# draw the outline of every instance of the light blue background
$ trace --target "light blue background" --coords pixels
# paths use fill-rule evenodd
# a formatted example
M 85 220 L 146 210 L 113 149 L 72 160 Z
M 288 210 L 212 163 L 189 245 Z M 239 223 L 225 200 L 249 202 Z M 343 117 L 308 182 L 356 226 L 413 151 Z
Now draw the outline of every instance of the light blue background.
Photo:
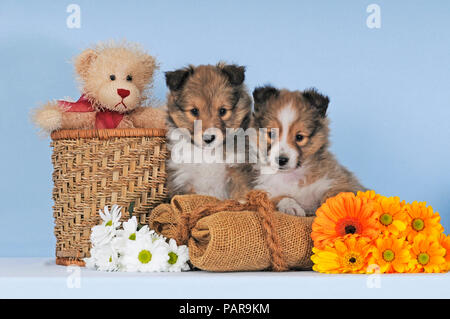
M 450 1 L 266 1 L 73 1 L 81 6 L 82 22 L 81 29 L 67 29 L 66 24 L 66 8 L 70 1 L 2 1 L 0 5 L 0 128 L 0 256 L 54 256 L 54 245 L 51 191 L 52 187 L 49 139 L 39 139 L 28 118 L 29 110 L 48 99 L 79 96 L 70 59 L 86 47 L 98 41 L 123 38 L 139 42 L 161 62 L 161 71 L 156 74 L 155 96 L 164 101 L 166 92 L 162 71 L 172 70 L 187 64 L 216 63 L 219 59 L 247 65 L 247 85 L 252 90 L 257 85 L 269 83 L 292 90 L 315 86 L 331 97 L 329 112 L 332 123 L 332 148 L 341 162 L 355 172 L 366 186 L 386 195 L 397 195 L 408 201 L 417 200 L 426 201 L 439 211 L 447 233 L 450 227 L 450 124 Z M 366 25 L 366 8 L 372 2 L 381 6 L 382 29 L 369 29 Z

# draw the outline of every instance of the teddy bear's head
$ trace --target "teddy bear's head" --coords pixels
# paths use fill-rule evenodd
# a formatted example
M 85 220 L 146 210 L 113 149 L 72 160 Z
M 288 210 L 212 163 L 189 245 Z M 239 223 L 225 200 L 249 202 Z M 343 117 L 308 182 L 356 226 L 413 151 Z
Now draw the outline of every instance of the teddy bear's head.
M 112 43 L 99 45 L 91 49 L 87 49 L 75 58 L 75 68 L 78 75 L 82 87 L 82 91 L 96 109 L 104 109 L 124 113 L 132 110 L 141 104 L 141 102 L 147 98 L 146 91 L 152 86 L 154 70 L 158 68 L 153 57 L 145 53 L 136 45 L 124 43 L 120 44 Z

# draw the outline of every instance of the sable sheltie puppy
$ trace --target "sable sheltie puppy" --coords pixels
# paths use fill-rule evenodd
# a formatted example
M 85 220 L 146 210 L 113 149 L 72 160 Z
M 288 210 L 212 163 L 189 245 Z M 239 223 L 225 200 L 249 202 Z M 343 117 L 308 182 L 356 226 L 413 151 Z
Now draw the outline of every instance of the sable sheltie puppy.
M 328 149 L 329 122 L 326 116 L 329 101 L 328 97 L 318 93 L 316 89 L 310 89 L 302 92 L 298 91 L 279 90 L 270 86 L 256 88 L 253 93 L 255 108 L 252 126 L 259 128 L 267 128 L 267 141 L 266 164 L 276 168 L 265 175 L 260 164 L 255 188 L 267 191 L 271 196 L 279 211 L 298 216 L 313 215 L 319 206 L 328 198 L 336 195 L 341 192 L 354 192 L 364 189 L 353 174 L 341 165 L 337 161 Z
M 220 63 L 216 65 L 209 65 L 191 66 L 171 72 L 165 72 L 166 83 L 170 91 L 167 98 L 168 116 L 168 146 L 172 156 L 168 161 L 168 187 L 170 195 L 195 193 L 214 196 L 220 199 L 234 198 L 238 199 L 245 195 L 249 187 L 251 168 L 248 164 L 237 164 L 218 160 L 218 156 L 224 159 L 230 157 L 232 151 L 226 149 L 226 134 L 235 133 L 241 128 L 246 131 L 250 123 L 251 117 L 251 98 L 244 84 L 245 72 L 245 67 Z

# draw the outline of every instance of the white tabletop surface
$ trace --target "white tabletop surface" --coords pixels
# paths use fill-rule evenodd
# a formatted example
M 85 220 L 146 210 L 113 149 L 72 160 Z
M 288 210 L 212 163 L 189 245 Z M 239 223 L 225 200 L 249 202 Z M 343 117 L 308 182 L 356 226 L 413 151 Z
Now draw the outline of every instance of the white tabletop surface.
M 227 298 L 392 298 L 450 298 L 450 274 L 435 274 L 337 275 L 320 274 L 310 271 L 284 272 L 282 273 L 266 272 L 213 273 L 200 271 L 194 271 L 179 273 L 127 273 L 117 272 L 113 273 L 93 271 L 83 268 L 59 266 L 55 264 L 54 258 L 0 258 L 0 298 Z

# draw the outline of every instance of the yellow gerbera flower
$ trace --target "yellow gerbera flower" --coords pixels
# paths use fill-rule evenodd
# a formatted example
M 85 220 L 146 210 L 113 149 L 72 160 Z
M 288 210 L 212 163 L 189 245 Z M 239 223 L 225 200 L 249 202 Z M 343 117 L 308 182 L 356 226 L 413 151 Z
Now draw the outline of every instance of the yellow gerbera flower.
M 397 236 L 397 237 L 401 237 L 406 229 L 406 226 L 409 222 L 409 218 L 408 214 L 404 211 L 405 201 L 400 201 L 399 197 L 387 197 L 377 194 L 374 190 L 370 190 L 365 192 L 358 192 L 357 197 L 361 198 L 365 198 L 371 201 L 375 202 L 375 207 L 379 214 L 378 220 L 380 224 L 381 231 L 386 235 L 389 235 L 391 233 Z
M 376 206 L 379 211 L 379 220 L 381 227 L 382 232 L 386 235 L 391 234 L 395 235 L 399 238 L 403 234 L 407 226 L 410 222 L 410 218 L 403 207 L 400 201 L 399 197 L 389 197 L 389 198 L 382 196 L 376 200 L 377 204 Z
M 415 236 L 420 233 L 428 237 L 437 237 L 443 232 L 443 228 L 440 222 L 440 214 L 434 212 L 431 206 L 426 206 L 426 202 L 419 202 L 415 201 L 411 204 L 405 205 L 405 211 L 409 216 L 411 220 L 406 230 L 407 234 L 408 241 L 412 242 Z
M 410 254 L 408 242 L 403 238 L 398 239 L 394 237 L 390 236 L 384 236 L 386 237 L 381 237 L 376 240 L 371 250 L 372 253 L 369 259 L 369 264 L 374 264 L 380 266 L 380 273 L 392 273 L 396 272 L 400 273 L 407 272 L 409 267 L 409 263 L 411 259 Z
M 427 237 L 422 234 L 417 234 L 414 238 L 410 251 L 412 256 L 412 259 L 410 264 L 411 268 L 411 272 L 424 272 L 428 273 L 439 272 L 445 272 L 447 267 L 446 261 L 444 257 L 446 253 L 446 249 L 442 247 L 436 237 Z
M 310 258 L 314 263 L 313 270 L 323 273 L 365 273 L 367 265 L 367 261 L 371 246 L 366 238 L 353 235 L 348 235 L 342 239 L 337 239 L 334 243 L 334 247 L 327 246 L 323 249 L 313 248 L 314 255 Z
M 364 198 L 377 201 L 382 196 L 378 194 L 373 190 L 369 190 L 365 192 L 359 191 L 357 193 L 357 197 L 362 198 Z
M 442 233 L 439 238 L 439 242 L 442 247 L 446 250 L 446 255 L 445 253 L 444 257 L 446 261 L 446 271 L 449 271 L 450 269 L 450 236 L 446 235 Z

